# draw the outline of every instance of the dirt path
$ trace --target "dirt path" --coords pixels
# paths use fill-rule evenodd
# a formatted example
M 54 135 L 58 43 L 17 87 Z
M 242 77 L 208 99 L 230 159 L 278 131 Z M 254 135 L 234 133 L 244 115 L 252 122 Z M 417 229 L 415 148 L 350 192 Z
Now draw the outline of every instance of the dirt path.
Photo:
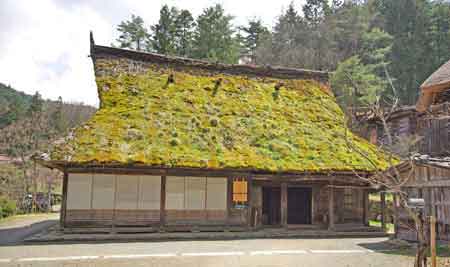
M 5 245 L 11 245 L 21 243 L 25 238 L 29 236 L 37 233 L 44 230 L 58 222 L 59 214 L 55 214 L 42 214 L 20 215 L 14 216 L 0 221 L 0 246 Z

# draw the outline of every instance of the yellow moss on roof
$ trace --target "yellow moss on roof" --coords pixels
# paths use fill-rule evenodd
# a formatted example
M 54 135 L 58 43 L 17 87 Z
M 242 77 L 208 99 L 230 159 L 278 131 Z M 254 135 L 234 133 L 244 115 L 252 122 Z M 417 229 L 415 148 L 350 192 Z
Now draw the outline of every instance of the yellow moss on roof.
M 85 125 L 78 128 L 67 142 L 56 147 L 51 154 L 51 159 L 79 163 L 139 163 L 153 166 L 249 169 L 271 171 L 292 171 L 373 170 L 374 166 L 366 158 L 370 158 L 381 170 L 388 166 L 383 154 L 379 153 L 374 146 L 346 130 L 343 113 L 327 87 L 313 80 L 287 80 L 201 73 L 188 73 L 151 64 L 147 71 L 136 74 L 122 71 L 116 74 L 113 70 L 120 64 L 118 60 L 97 60 L 95 69 L 105 71 L 96 78 L 101 100 L 101 108 Z M 346 139 L 366 155 L 354 151 L 347 146 Z M 169 74 L 173 76 L 175 83 L 168 83 Z M 277 93 L 276 85 L 282 85 Z

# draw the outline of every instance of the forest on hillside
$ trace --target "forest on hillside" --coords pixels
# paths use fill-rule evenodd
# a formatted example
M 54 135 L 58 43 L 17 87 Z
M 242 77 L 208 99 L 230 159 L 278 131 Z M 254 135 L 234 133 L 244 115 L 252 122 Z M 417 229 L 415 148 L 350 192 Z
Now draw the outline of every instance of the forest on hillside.
M 61 97 L 56 101 L 44 100 L 37 91 L 33 96 L 18 91 L 11 87 L 0 83 L 0 158 L 0 203 L 0 218 L 14 211 L 10 206 L 21 205 L 26 195 L 31 192 L 35 198 L 38 192 L 50 192 L 59 186 L 60 173 L 42 169 L 30 158 L 35 154 L 48 150 L 54 141 L 66 135 L 70 129 L 79 125 L 91 117 L 96 108 L 79 103 L 64 103 Z
M 250 19 L 246 25 L 234 26 L 232 14 L 228 14 L 220 4 L 205 8 L 199 16 L 194 18 L 191 11 L 165 5 L 160 9 L 160 16 L 157 24 L 149 25 L 139 16 L 131 15 L 130 19 L 121 22 L 117 27 L 119 37 L 113 44 L 119 47 L 226 63 L 238 63 L 240 59 L 251 64 L 272 65 L 332 71 L 331 84 L 339 102 L 343 107 L 368 105 L 378 96 L 388 99 L 394 95 L 405 105 L 413 105 L 417 99 L 419 86 L 433 71 L 450 58 L 450 2 L 441 0 L 306 0 L 303 6 L 296 8 L 296 3 L 292 2 L 277 18 L 275 24 L 268 27 L 258 18 Z

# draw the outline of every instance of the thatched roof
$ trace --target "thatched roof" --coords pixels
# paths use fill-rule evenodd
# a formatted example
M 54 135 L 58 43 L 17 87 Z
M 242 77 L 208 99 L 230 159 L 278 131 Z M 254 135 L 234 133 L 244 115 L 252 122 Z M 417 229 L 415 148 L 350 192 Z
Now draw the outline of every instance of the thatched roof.
M 436 94 L 446 90 L 450 89 L 450 60 L 444 64 L 424 81 L 420 88 L 421 88 L 421 93 L 419 99 L 417 103 L 417 111 L 425 111 L 433 102 L 434 98 Z
M 327 84 L 328 73 L 324 72 L 282 68 L 216 64 L 190 59 L 178 58 L 101 46 L 92 44 L 91 54 L 94 64 L 101 107 L 87 123 L 79 128 L 64 142 L 56 146 L 50 155 L 49 161 L 82 164 L 121 164 L 129 166 L 133 164 L 169 168 L 187 168 L 249 170 L 276 172 L 370 171 L 376 168 L 384 168 L 388 165 L 383 154 L 366 141 L 352 134 L 345 126 L 344 114 L 337 104 Z M 352 143 L 353 150 L 347 146 L 347 142 Z

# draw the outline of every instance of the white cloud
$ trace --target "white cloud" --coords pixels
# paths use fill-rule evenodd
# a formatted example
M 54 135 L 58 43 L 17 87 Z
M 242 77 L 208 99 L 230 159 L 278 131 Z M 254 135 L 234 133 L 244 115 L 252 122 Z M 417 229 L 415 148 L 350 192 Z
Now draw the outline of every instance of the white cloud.
M 83 102 L 93 105 L 98 105 L 98 100 L 91 60 L 89 56 L 89 31 L 93 29 L 96 43 L 108 45 L 113 41 L 115 36 L 115 25 L 132 14 L 141 15 L 149 26 L 158 20 L 160 7 L 165 4 L 181 8 L 188 9 L 196 16 L 200 14 L 203 8 L 219 3 L 223 4 L 226 12 L 235 16 L 235 24 L 243 24 L 251 17 L 259 17 L 269 26 L 273 24 L 274 18 L 280 14 L 282 9 L 287 7 L 291 0 L 261 2 L 256 0 L 251 1 L 229 0 L 216 1 L 208 0 L 186 1 L 164 0 L 142 1 L 119 1 L 99 0 L 95 1 L 81 0 L 62 0 L 58 1 L 44 0 L 37 1 L 15 0 L 1 0 L 0 5 L 0 82 L 8 84 L 15 88 L 32 94 L 37 90 L 46 98 L 55 99 L 61 95 L 65 101 Z

